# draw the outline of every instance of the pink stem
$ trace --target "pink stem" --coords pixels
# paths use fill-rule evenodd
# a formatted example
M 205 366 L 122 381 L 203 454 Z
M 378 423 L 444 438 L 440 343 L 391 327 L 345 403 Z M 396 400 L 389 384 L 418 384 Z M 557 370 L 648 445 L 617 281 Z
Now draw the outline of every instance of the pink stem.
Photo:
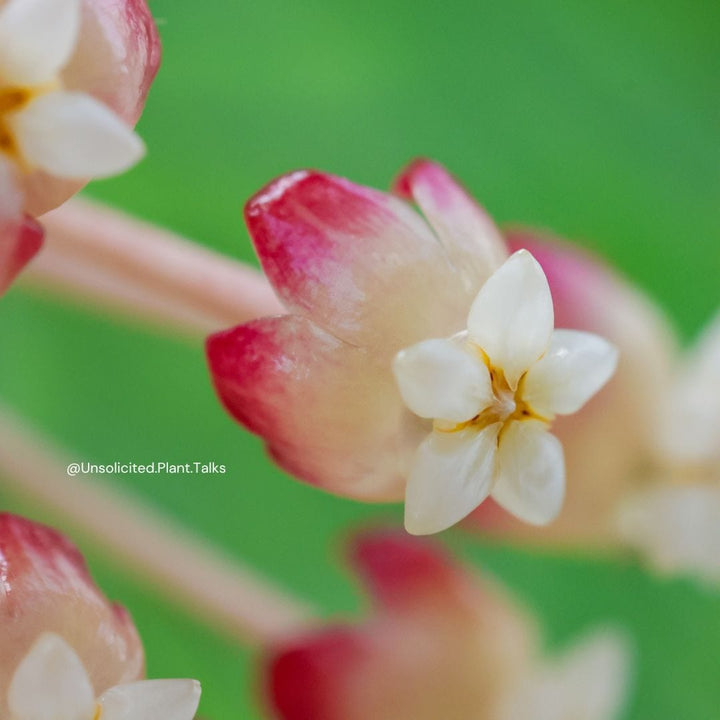
M 250 644 L 266 644 L 307 629 L 315 614 L 307 605 L 293 598 L 248 567 L 227 556 L 135 498 L 104 481 L 89 477 L 70 477 L 67 472 L 68 460 L 35 431 L 21 424 L 11 412 L 0 405 L 0 476 L 4 487 L 65 524 L 78 530 L 88 543 L 103 549 L 122 564 L 141 576 L 169 599 L 186 607 L 226 633 Z
M 202 336 L 261 316 L 284 313 L 284 309 L 261 273 L 241 263 L 171 233 L 108 208 L 77 199 L 42 217 L 41 221 L 47 231 L 45 248 L 26 270 L 23 277 L 24 284 L 32 288 L 66 295 L 86 305 L 97 306 L 197 336 Z

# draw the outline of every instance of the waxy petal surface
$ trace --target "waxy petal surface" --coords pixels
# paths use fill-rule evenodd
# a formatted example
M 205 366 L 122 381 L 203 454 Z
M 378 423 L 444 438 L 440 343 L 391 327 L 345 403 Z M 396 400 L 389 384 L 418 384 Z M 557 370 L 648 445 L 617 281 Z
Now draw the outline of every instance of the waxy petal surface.
M 617 367 L 618 357 L 617 349 L 603 338 L 594 334 L 580 331 L 559 329 L 554 331 L 547 353 L 530 368 L 523 382 L 523 398 L 535 412 L 545 417 L 550 417 L 556 414 L 571 414 L 576 412 L 607 383 Z
M 161 53 L 160 39 L 152 16 L 145 0 L 83 0 L 80 29 L 74 52 L 60 75 L 64 90 L 87 93 L 106 106 L 129 126 L 133 126 L 140 117 L 150 86 L 159 68 Z M 82 187 L 84 181 L 62 179 L 39 170 L 24 177 L 25 209 L 31 215 L 38 216 L 56 207 L 73 195 Z
M 92 582 L 80 553 L 66 538 L 50 529 L 22 518 L 5 513 L 0 515 L 0 626 L 2 630 L 2 652 L 0 656 L 0 718 L 9 716 L 6 701 L 10 679 L 18 666 L 41 634 L 51 632 L 60 635 L 77 653 L 90 676 L 96 692 L 101 692 L 112 686 L 141 678 L 144 672 L 144 655 L 135 627 L 125 610 L 109 602 Z
M 334 176 L 312 171 L 298 171 L 275 180 L 248 202 L 245 213 L 247 224 L 264 270 L 282 300 L 291 312 L 311 318 L 317 325 L 345 341 L 368 348 L 378 360 L 389 361 L 398 350 L 430 337 L 444 337 L 464 329 L 464 318 L 474 293 L 463 288 L 442 245 L 415 211 L 397 198 Z
M 537 525 L 544 525 L 555 519 L 560 511 L 565 496 L 565 470 L 562 445 L 547 429 L 544 423 L 531 420 L 510 422 L 504 429 L 500 439 L 497 460 L 497 478 L 492 490 L 492 497 L 506 510 L 523 521 Z
M 117 686 L 104 693 L 100 699 L 102 709 L 101 720 L 193 720 L 199 704 L 201 693 L 200 683 L 194 680 L 174 679 L 172 680 L 150 680 Z
M 472 304 L 467 322 L 470 339 L 479 345 L 489 357 L 492 365 L 502 369 L 511 388 L 515 388 L 520 378 L 540 357 L 547 349 L 553 330 L 553 306 L 549 287 L 541 267 L 529 252 L 518 251 L 509 258 L 485 283 Z
M 45 633 L 37 640 L 26 657 L 22 660 L 13 676 L 8 692 L 8 706 L 12 717 L 21 720 L 90 720 L 95 716 L 95 695 L 89 678 L 78 656 L 61 636 L 51 633 Z
M 207 344 L 207 353 L 215 387 L 222 401 L 231 414 L 253 432 L 264 437 L 275 460 L 291 474 L 336 493 L 359 498 L 397 500 L 403 497 L 407 469 L 415 449 L 430 427 L 405 410 L 389 368 L 378 364 L 371 353 L 338 340 L 302 316 L 283 316 L 258 320 L 210 337 Z
M 454 432 L 433 431 L 419 447 L 408 480 L 405 501 L 405 526 L 408 532 L 415 535 L 431 534 L 447 529 L 468 515 L 489 495 L 495 468 L 495 455 L 500 424 L 494 424 L 479 432 L 472 427 Z
M 446 169 L 439 164 L 426 160 L 418 160 L 406 168 L 395 182 L 394 189 L 400 196 L 416 203 L 441 241 L 457 273 L 459 282 L 463 283 L 470 293 L 477 292 L 490 275 L 507 259 L 508 254 L 503 237 L 488 214 Z
M 458 343 L 445 339 L 433 339 L 423 341 L 399 352 L 393 362 L 393 370 L 403 401 L 412 412 L 421 417 L 432 419 L 438 418 L 460 423 L 471 419 L 491 402 L 493 395 L 489 371 L 479 358 L 466 350 Z
M 58 92 L 43 94 L 32 102 L 9 121 L 25 158 L 32 166 L 63 178 L 107 177 L 129 169 L 144 156 L 144 145 L 138 136 L 109 109 L 85 93 Z
M 17 86 L 36 85 L 52 81 L 68 61 L 75 48 L 81 19 L 81 0 L 8 0 L 0 10 L 0 75 L 4 83 Z

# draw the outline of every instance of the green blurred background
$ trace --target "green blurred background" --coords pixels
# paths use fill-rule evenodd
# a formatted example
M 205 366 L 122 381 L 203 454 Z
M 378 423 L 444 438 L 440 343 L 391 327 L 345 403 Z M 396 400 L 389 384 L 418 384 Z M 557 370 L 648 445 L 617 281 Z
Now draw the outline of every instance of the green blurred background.
M 164 39 L 164 62 L 139 129 L 151 149 L 147 160 L 124 178 L 93 185 L 87 193 L 184 233 L 235 257 L 255 261 L 240 215 L 244 199 L 273 176 L 295 167 L 314 166 L 383 188 L 410 158 L 422 154 L 440 160 L 460 176 L 497 219 L 544 226 L 597 249 L 658 300 L 670 314 L 684 338 L 692 337 L 719 304 L 720 241 L 720 6 L 715 0 L 592 2 L 585 0 L 420 2 L 416 0 L 316 1 L 150 0 Z M 225 417 L 210 390 L 202 349 L 14 290 L 0 304 L 0 395 L 82 459 L 96 462 L 209 459 L 229 466 L 228 476 L 131 476 L 117 479 L 181 521 L 336 616 L 357 613 L 364 603 L 340 564 L 339 542 L 353 525 L 389 512 L 330 497 L 288 479 L 266 459 L 259 443 Z M 720 706 L 720 599 L 685 581 L 659 582 L 629 561 L 620 564 L 511 549 L 454 536 L 454 542 L 467 557 L 498 575 L 539 612 L 550 647 L 561 644 L 588 626 L 609 620 L 631 629 L 638 647 L 638 676 L 628 718 L 660 720 L 713 720 Z M 94 572 L 107 591 L 130 607 L 145 639 L 151 676 L 198 676 L 204 684 L 203 714 L 216 718 L 259 718 L 252 656 L 197 623 L 95 553 L 90 553 Z M 3 496 L 4 505 L 44 516 Z

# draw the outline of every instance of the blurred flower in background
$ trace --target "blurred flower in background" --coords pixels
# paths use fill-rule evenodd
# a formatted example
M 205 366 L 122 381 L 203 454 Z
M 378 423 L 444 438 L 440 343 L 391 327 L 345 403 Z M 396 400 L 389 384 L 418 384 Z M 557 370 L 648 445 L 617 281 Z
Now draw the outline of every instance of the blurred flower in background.
M 144 145 L 132 129 L 139 117 L 160 60 L 159 36 L 144 0 L 3 0 L 0 4 L 0 262 L 0 293 L 29 255 L 27 233 L 21 232 L 23 214 L 38 216 L 64 202 L 93 177 L 105 177 L 127 170 L 144 155 Z
M 717 315 L 702 333 L 695 346 L 676 358 L 672 380 L 663 390 L 663 404 L 654 424 L 656 435 L 656 462 L 653 472 L 654 482 L 624 501 L 618 513 L 619 532 L 628 544 L 640 550 L 656 568 L 666 574 L 694 575 L 716 586 L 720 583 L 720 315 Z
M 490 579 L 479 577 L 451 560 L 443 551 L 419 540 L 393 532 L 376 531 L 356 538 L 352 547 L 352 563 L 372 596 L 375 612 L 371 618 L 356 626 L 341 625 L 315 631 L 274 648 L 267 661 L 266 692 L 274 714 L 286 720 L 436 720 L 441 717 L 447 720 L 562 720 L 569 718 L 612 720 L 619 717 L 625 700 L 630 671 L 629 650 L 621 633 L 599 629 L 554 657 L 540 654 L 537 632 L 533 619 Z
M 199 683 L 189 680 L 140 681 L 144 674 L 144 654 L 135 626 L 125 610 L 108 602 L 91 579 L 81 554 L 66 538 L 53 530 L 20 517 L 4 513 L 0 517 L 0 647 L 0 710 L 14 720 L 67 720 L 94 720 L 101 715 L 108 720 L 128 720 L 139 717 L 172 720 L 192 720 L 200 698 Z
M 0 635 L 0 715 L 8 716 L 7 700 L 10 683 L 16 669 L 38 638 L 45 633 L 59 634 L 74 649 L 89 674 L 93 688 L 101 692 L 115 685 L 140 680 L 144 674 L 144 653 L 137 631 L 130 616 L 123 608 L 108 601 L 91 579 L 82 556 L 76 547 L 55 530 L 14 515 L 3 513 L 0 517 Z
M 149 680 L 112 687 L 97 697 L 87 673 L 75 651 L 58 634 L 46 633 L 41 635 L 18 667 L 11 682 L 8 694 L 8 704 L 13 720 L 99 720 L 136 720 L 156 718 L 164 720 L 192 720 L 199 704 L 200 686 L 196 680 Z

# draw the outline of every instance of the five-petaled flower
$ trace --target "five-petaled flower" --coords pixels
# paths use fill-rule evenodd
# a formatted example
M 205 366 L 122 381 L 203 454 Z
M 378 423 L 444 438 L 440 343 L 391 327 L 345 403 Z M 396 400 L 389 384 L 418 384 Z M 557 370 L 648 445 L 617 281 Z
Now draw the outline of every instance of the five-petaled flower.
M 652 420 L 664 414 L 661 388 L 669 386 L 671 360 L 675 343 L 669 322 L 658 306 L 602 260 L 576 245 L 532 229 L 511 227 L 504 235 L 512 251 L 524 248 L 529 250 L 542 266 L 552 293 L 556 326 L 594 333 L 608 339 L 619 351 L 619 363 L 611 383 L 576 414 L 556 417 L 551 429 L 563 445 L 567 477 L 567 493 L 561 513 L 551 525 L 540 528 L 518 521 L 490 498 L 472 514 L 471 521 L 477 528 L 515 540 L 536 543 L 557 542 L 576 545 L 614 545 L 618 543 L 615 518 L 619 503 L 645 481 L 638 469 L 651 465 L 658 434 Z
M 485 283 L 471 306 L 466 331 L 449 339 L 428 339 L 402 351 L 395 357 L 394 370 L 404 402 L 419 416 L 434 420 L 434 429 L 420 447 L 409 476 L 405 508 L 406 528 L 415 535 L 436 532 L 451 526 L 475 509 L 489 495 L 516 517 L 534 524 L 545 524 L 557 516 L 564 496 L 565 470 L 561 443 L 547 431 L 554 415 L 575 413 L 613 375 L 618 353 L 608 342 L 593 334 L 570 330 L 553 330 L 553 306 L 547 280 L 537 261 L 524 249 L 511 256 Z
M 614 352 L 607 343 L 588 335 L 560 333 L 552 337 L 553 309 L 545 278 L 531 257 L 522 254 L 508 260 L 504 240 L 486 214 L 440 166 L 423 160 L 408 167 L 396 184 L 397 193 L 418 203 L 431 228 L 404 200 L 318 172 L 301 171 L 279 178 L 252 198 L 246 208 L 246 219 L 264 270 L 290 314 L 261 319 L 211 337 L 208 342 L 209 363 L 217 391 L 229 411 L 243 424 L 266 439 L 273 457 L 292 474 L 333 491 L 365 500 L 398 500 L 408 491 L 408 528 L 414 532 L 432 532 L 448 526 L 470 512 L 494 486 L 503 505 L 529 522 L 547 522 L 557 513 L 564 493 L 562 451 L 545 429 L 553 414 L 573 411 L 608 379 L 615 363 Z M 411 364 L 421 362 L 424 354 L 444 366 L 428 385 L 413 393 Z M 423 418 L 406 409 L 391 370 L 396 353 L 421 342 L 394 361 L 406 400 Z M 451 337 L 465 330 L 472 305 L 469 340 L 422 340 Z M 432 427 L 430 418 L 439 420 L 430 439 L 422 442 Z
M 90 679 L 78 655 L 62 637 L 53 633 L 46 633 L 40 636 L 15 671 L 8 692 L 8 706 L 13 720 L 192 720 L 199 704 L 200 684 L 193 680 L 148 680 L 116 686 L 105 691 L 97 698 Z

